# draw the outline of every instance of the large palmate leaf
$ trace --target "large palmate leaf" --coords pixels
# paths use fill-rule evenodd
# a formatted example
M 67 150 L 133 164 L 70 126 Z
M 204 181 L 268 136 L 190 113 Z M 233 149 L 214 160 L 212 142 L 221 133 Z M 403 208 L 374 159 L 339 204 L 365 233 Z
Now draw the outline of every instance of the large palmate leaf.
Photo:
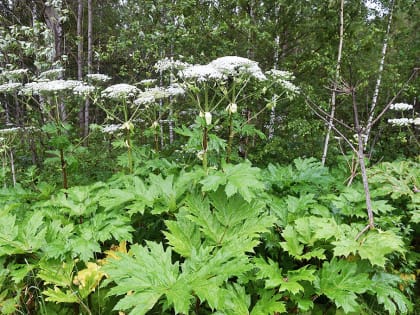
M 370 231 L 360 239 L 356 241 L 354 236 L 357 234 L 357 230 L 353 230 L 350 234 L 346 233 L 339 237 L 337 241 L 331 242 L 335 246 L 333 251 L 335 256 L 347 256 L 351 254 L 358 255 L 363 259 L 369 260 L 372 265 L 376 265 L 382 267 L 384 267 L 387 260 L 386 255 L 396 252 L 402 253 L 405 252 L 403 240 L 391 231 L 379 231 L 381 230 Z
M 377 298 L 378 303 L 383 305 L 384 309 L 392 315 L 397 313 L 401 314 L 405 314 L 412 311 L 412 304 L 397 286 L 402 279 L 398 276 L 382 272 L 380 272 L 375 274 L 372 278 L 372 285 L 369 291 Z
M 238 192 L 245 200 L 249 202 L 256 196 L 256 192 L 263 190 L 265 185 L 259 179 L 260 170 L 256 167 L 252 167 L 250 162 L 246 162 L 235 165 L 229 164 L 225 164 L 222 171 L 215 171 L 199 182 L 203 185 L 202 190 L 205 191 L 217 191 L 220 186 L 224 186 L 227 197 L 231 197 Z
M 265 288 L 269 289 L 272 288 L 277 288 L 278 292 L 284 292 L 286 291 L 292 294 L 296 294 L 300 292 L 304 291 L 304 287 L 302 286 L 301 282 L 307 281 L 312 283 L 316 278 L 314 274 L 316 270 L 312 269 L 308 269 L 308 266 L 306 266 L 296 270 L 290 270 L 284 273 L 273 260 L 268 260 L 268 264 L 263 258 L 258 258 L 253 261 L 255 261 L 255 265 L 258 269 L 257 278 L 265 280 Z
M 107 273 L 111 280 L 115 282 L 117 286 L 112 288 L 109 293 L 111 295 L 125 295 L 115 307 L 115 309 L 126 310 L 131 310 L 130 314 L 144 314 L 153 307 L 160 297 L 170 292 L 176 283 L 179 276 L 179 263 L 172 264 L 172 258 L 171 249 L 164 250 L 162 244 L 148 242 L 147 246 L 133 245 L 128 254 L 119 253 L 118 259 L 107 259 L 107 263 L 103 267 L 103 271 Z M 173 299 L 173 304 L 178 313 L 188 313 L 188 307 L 186 307 L 184 297 L 181 300 L 175 299 L 176 295 L 170 295 Z
M 315 246 L 315 243 L 321 240 L 326 240 L 330 239 L 338 234 L 339 227 L 333 219 L 329 218 L 321 218 L 313 216 L 303 217 L 295 220 L 294 224 L 286 226 L 286 227 L 281 234 L 285 241 L 280 243 L 281 247 L 297 260 L 308 260 L 315 257 L 321 259 L 325 259 L 326 257 L 324 253 L 325 249 L 320 246 Z
M 358 298 L 357 294 L 365 293 L 372 285 L 372 281 L 369 279 L 369 275 L 358 270 L 358 264 L 344 260 L 338 260 L 334 258 L 331 262 L 324 262 L 322 267 L 319 272 L 318 277 L 315 281 L 315 286 L 318 290 L 318 294 L 323 294 L 333 301 L 337 306 L 342 308 L 346 313 L 351 312 L 357 312 L 360 310 L 360 306 L 357 300 Z

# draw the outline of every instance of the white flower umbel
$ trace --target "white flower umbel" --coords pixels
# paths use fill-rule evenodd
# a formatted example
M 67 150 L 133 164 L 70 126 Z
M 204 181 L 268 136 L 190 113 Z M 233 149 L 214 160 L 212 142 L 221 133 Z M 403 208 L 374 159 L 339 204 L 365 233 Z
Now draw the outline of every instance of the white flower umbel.
M 81 81 L 73 80 L 54 80 L 52 81 L 32 82 L 24 85 L 24 86 L 21 90 L 23 94 L 31 95 L 32 94 L 37 95 L 41 94 L 43 95 L 52 94 L 56 94 L 68 90 L 73 90 L 74 88 L 83 84 Z
M 388 123 L 389 123 L 393 126 L 407 126 L 414 123 L 414 119 L 408 118 L 397 118 L 395 119 L 388 119 Z
M 140 91 L 138 88 L 132 85 L 121 83 L 123 84 L 118 84 L 112 85 L 106 88 L 101 94 L 102 97 L 113 99 L 119 99 L 117 100 L 123 99 L 129 97 L 135 97 Z
M 111 125 L 106 125 L 102 127 L 102 132 L 112 134 L 119 131 L 123 129 L 121 124 L 109 124 Z
M 169 96 L 176 96 L 183 95 L 186 93 L 185 89 L 179 84 L 175 83 L 171 85 L 170 85 L 165 89 Z
M 290 80 L 296 79 L 295 78 L 292 72 L 282 70 L 272 69 L 268 71 L 267 70 L 266 74 L 275 79 Z
M 58 69 L 53 69 L 42 72 L 39 76 L 40 79 L 46 79 L 55 80 L 59 78 L 64 74 L 65 70 L 62 68 L 56 68 Z
M 161 99 L 162 99 L 169 96 L 169 95 L 164 88 L 156 87 L 154 88 L 147 89 L 143 92 L 139 93 L 137 98 L 134 102 L 134 104 L 139 105 L 147 105 L 155 103 Z
M 190 64 L 177 60 L 172 59 L 174 58 L 167 58 L 166 56 L 166 58 L 159 60 L 154 66 L 154 67 L 156 70 L 156 72 L 171 70 L 181 70 L 191 65 L 188 65 Z
M 271 78 L 281 85 L 286 91 L 296 94 L 299 94 L 300 90 L 300 89 L 290 81 L 295 79 L 295 78 L 293 74 L 291 72 L 274 69 L 272 69 L 266 72 L 267 76 Z
M 420 117 L 418 117 L 413 120 L 413 124 L 417 126 L 420 126 Z
M 140 82 L 141 84 L 146 86 L 150 86 L 156 83 L 156 79 L 144 79 L 146 80 L 141 80 Z
M 7 70 L 0 73 L 0 77 L 4 77 L 8 79 L 9 80 L 19 79 L 26 75 L 28 71 L 28 69 L 16 69 L 14 70 Z
M 8 83 L 0 85 L 0 93 L 12 93 L 18 90 L 22 85 L 21 83 L 13 82 L 9 83 Z
M 104 74 L 96 73 L 94 74 L 87 74 L 86 77 L 89 80 L 95 82 L 106 82 L 110 80 L 112 78 L 109 76 Z
M 226 80 L 227 77 L 222 72 L 218 70 L 214 67 L 210 65 L 191 65 L 180 72 L 180 76 L 185 80 L 190 81 L 202 82 L 211 81 L 221 81 Z
M 82 96 L 86 96 L 94 92 L 96 89 L 95 87 L 90 85 L 82 84 L 83 85 L 79 85 L 74 88 L 73 91 L 74 94 Z
M 227 76 L 232 77 L 236 77 L 244 75 L 248 75 L 253 77 L 259 80 L 265 80 L 266 77 L 259 66 L 257 62 L 251 60 L 246 58 L 235 56 L 226 56 L 214 60 L 214 61 L 210 62 L 209 66 L 213 67 Z
M 392 104 L 390 107 L 391 110 L 400 111 L 406 111 L 411 110 L 413 109 L 413 105 L 405 103 L 394 103 L 396 104 Z

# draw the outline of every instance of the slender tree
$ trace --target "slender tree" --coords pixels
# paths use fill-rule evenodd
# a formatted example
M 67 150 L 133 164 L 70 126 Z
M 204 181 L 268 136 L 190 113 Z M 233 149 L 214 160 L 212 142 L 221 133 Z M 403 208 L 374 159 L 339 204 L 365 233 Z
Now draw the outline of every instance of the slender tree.
M 339 34 L 339 42 L 338 49 L 337 60 L 334 79 L 331 98 L 331 109 L 329 121 L 328 126 L 327 133 L 325 137 L 324 147 L 322 157 L 322 163 L 324 166 L 327 156 L 330 136 L 332 128 L 334 121 L 336 109 L 336 99 L 337 93 L 338 83 L 340 76 L 341 61 L 342 55 L 344 36 L 344 0 L 340 0 L 340 9 L 339 13 L 340 17 Z

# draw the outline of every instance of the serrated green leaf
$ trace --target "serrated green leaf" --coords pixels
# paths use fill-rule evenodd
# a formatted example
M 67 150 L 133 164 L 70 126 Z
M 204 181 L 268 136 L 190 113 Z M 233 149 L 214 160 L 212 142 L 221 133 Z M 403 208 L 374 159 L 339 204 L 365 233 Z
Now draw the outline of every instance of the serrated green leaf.
M 46 290 L 45 290 L 41 293 L 46 296 L 45 300 L 57 303 L 76 303 L 80 300 L 76 292 L 69 290 L 62 291 L 60 288 L 56 287 L 54 289 L 50 288 Z
M 370 231 L 357 241 L 354 240 L 354 236 L 344 234 L 340 239 L 332 243 L 334 246 L 334 256 L 344 256 L 346 257 L 351 254 L 358 254 L 363 259 L 369 260 L 372 265 L 376 265 L 384 268 L 386 261 L 386 255 L 395 252 L 403 253 L 405 251 L 403 242 L 400 237 L 396 235 L 391 231 L 382 231 L 376 230 L 374 231 Z
M 177 221 L 164 221 L 169 230 L 163 232 L 167 239 L 169 243 L 175 251 L 184 257 L 190 257 L 193 249 L 198 249 L 201 243 L 200 232 L 199 234 L 198 226 L 190 220 L 185 217 L 185 214 L 176 214 Z
M 365 273 L 358 271 L 357 265 L 358 264 L 343 260 L 338 260 L 334 258 L 331 262 L 325 262 L 319 272 L 319 276 L 315 281 L 315 286 L 317 289 L 319 294 L 323 294 L 333 301 L 337 306 L 342 308 L 346 313 L 351 312 L 359 312 L 360 306 L 357 300 L 357 295 L 366 292 L 371 287 L 372 283 L 367 273 Z
M 283 297 L 279 295 L 273 295 L 272 292 L 264 291 L 259 297 L 258 301 L 257 302 L 253 308 L 250 314 L 251 315 L 269 315 L 282 313 L 286 313 L 287 311 L 284 303 L 279 300 Z
M 399 313 L 404 314 L 411 312 L 413 307 L 412 304 L 402 292 L 396 287 L 401 279 L 397 276 L 381 272 L 376 274 L 372 277 L 372 281 L 374 284 L 370 289 L 371 293 L 377 298 L 378 303 L 383 305 L 384 309 L 391 315 Z

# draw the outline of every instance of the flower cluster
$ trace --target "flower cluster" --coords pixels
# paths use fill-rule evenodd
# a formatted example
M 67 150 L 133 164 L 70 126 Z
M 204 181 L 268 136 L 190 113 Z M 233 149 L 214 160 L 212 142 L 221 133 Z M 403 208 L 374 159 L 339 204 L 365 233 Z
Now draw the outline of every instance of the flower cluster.
M 248 75 L 255 78 L 259 80 L 265 80 L 266 77 L 259 67 L 257 62 L 251 60 L 246 58 L 235 56 L 226 56 L 215 59 L 214 61 L 210 62 L 209 66 L 214 68 L 229 77 L 236 77 L 244 75 Z
M 25 75 L 28 71 L 28 69 L 16 69 L 14 70 L 9 70 L 3 71 L 0 75 L 1 77 L 5 77 L 5 78 L 10 80 L 17 79 L 18 79 Z
M 98 73 L 94 74 L 87 74 L 86 77 L 89 80 L 96 82 L 106 82 L 110 80 L 112 78 L 107 75 Z
M 101 93 L 102 97 L 119 100 L 122 99 L 129 97 L 135 97 L 140 91 L 138 88 L 132 85 L 126 84 L 116 84 L 108 87 Z
M 273 79 L 278 83 L 287 91 L 295 94 L 299 94 L 300 90 L 298 87 L 291 82 L 289 82 L 295 78 L 291 72 L 274 69 L 272 69 L 268 71 L 267 70 L 266 74 Z
M 65 70 L 62 68 L 56 68 L 58 69 L 53 69 L 45 71 L 41 73 L 40 72 L 39 78 L 42 79 L 50 79 L 54 80 L 59 78 L 59 77 L 63 75 Z
M 186 92 L 184 88 L 179 84 L 173 83 L 175 84 L 170 85 L 165 89 L 169 96 L 177 96 L 184 95 Z
M 146 86 L 149 86 L 156 83 L 156 79 L 145 79 L 141 81 L 140 82 L 140 83 Z
M 123 128 L 121 124 L 109 124 L 111 125 L 106 125 L 102 127 L 102 132 L 112 134 L 119 131 L 120 130 L 124 129 Z
M 388 123 L 389 123 L 393 126 L 407 126 L 414 123 L 414 119 L 408 118 L 397 118 L 395 119 L 388 119 Z
M 73 89 L 73 93 L 77 95 L 84 96 L 88 95 L 94 92 L 96 88 L 94 86 L 83 84 L 77 86 Z
M 190 65 L 184 69 L 180 72 L 180 76 L 185 80 L 191 80 L 195 81 L 199 83 L 209 81 L 221 81 L 226 79 L 228 77 L 214 67 L 210 65 Z
M 391 110 L 400 111 L 405 111 L 412 110 L 414 106 L 406 103 L 394 103 L 396 104 L 392 104 L 390 107 Z
M 154 66 L 157 72 L 171 70 L 181 70 L 189 66 L 189 64 L 178 60 L 174 60 L 173 58 L 166 58 L 159 60 Z
M 21 83 L 13 82 L 9 83 L 7 83 L 0 85 L 0 93 L 10 93 L 15 91 L 19 89 L 22 85 Z
M 82 81 L 72 80 L 55 80 L 51 81 L 32 82 L 24 85 L 20 92 L 27 95 L 52 94 L 56 94 L 56 93 L 68 90 L 72 90 L 78 86 L 83 85 Z

